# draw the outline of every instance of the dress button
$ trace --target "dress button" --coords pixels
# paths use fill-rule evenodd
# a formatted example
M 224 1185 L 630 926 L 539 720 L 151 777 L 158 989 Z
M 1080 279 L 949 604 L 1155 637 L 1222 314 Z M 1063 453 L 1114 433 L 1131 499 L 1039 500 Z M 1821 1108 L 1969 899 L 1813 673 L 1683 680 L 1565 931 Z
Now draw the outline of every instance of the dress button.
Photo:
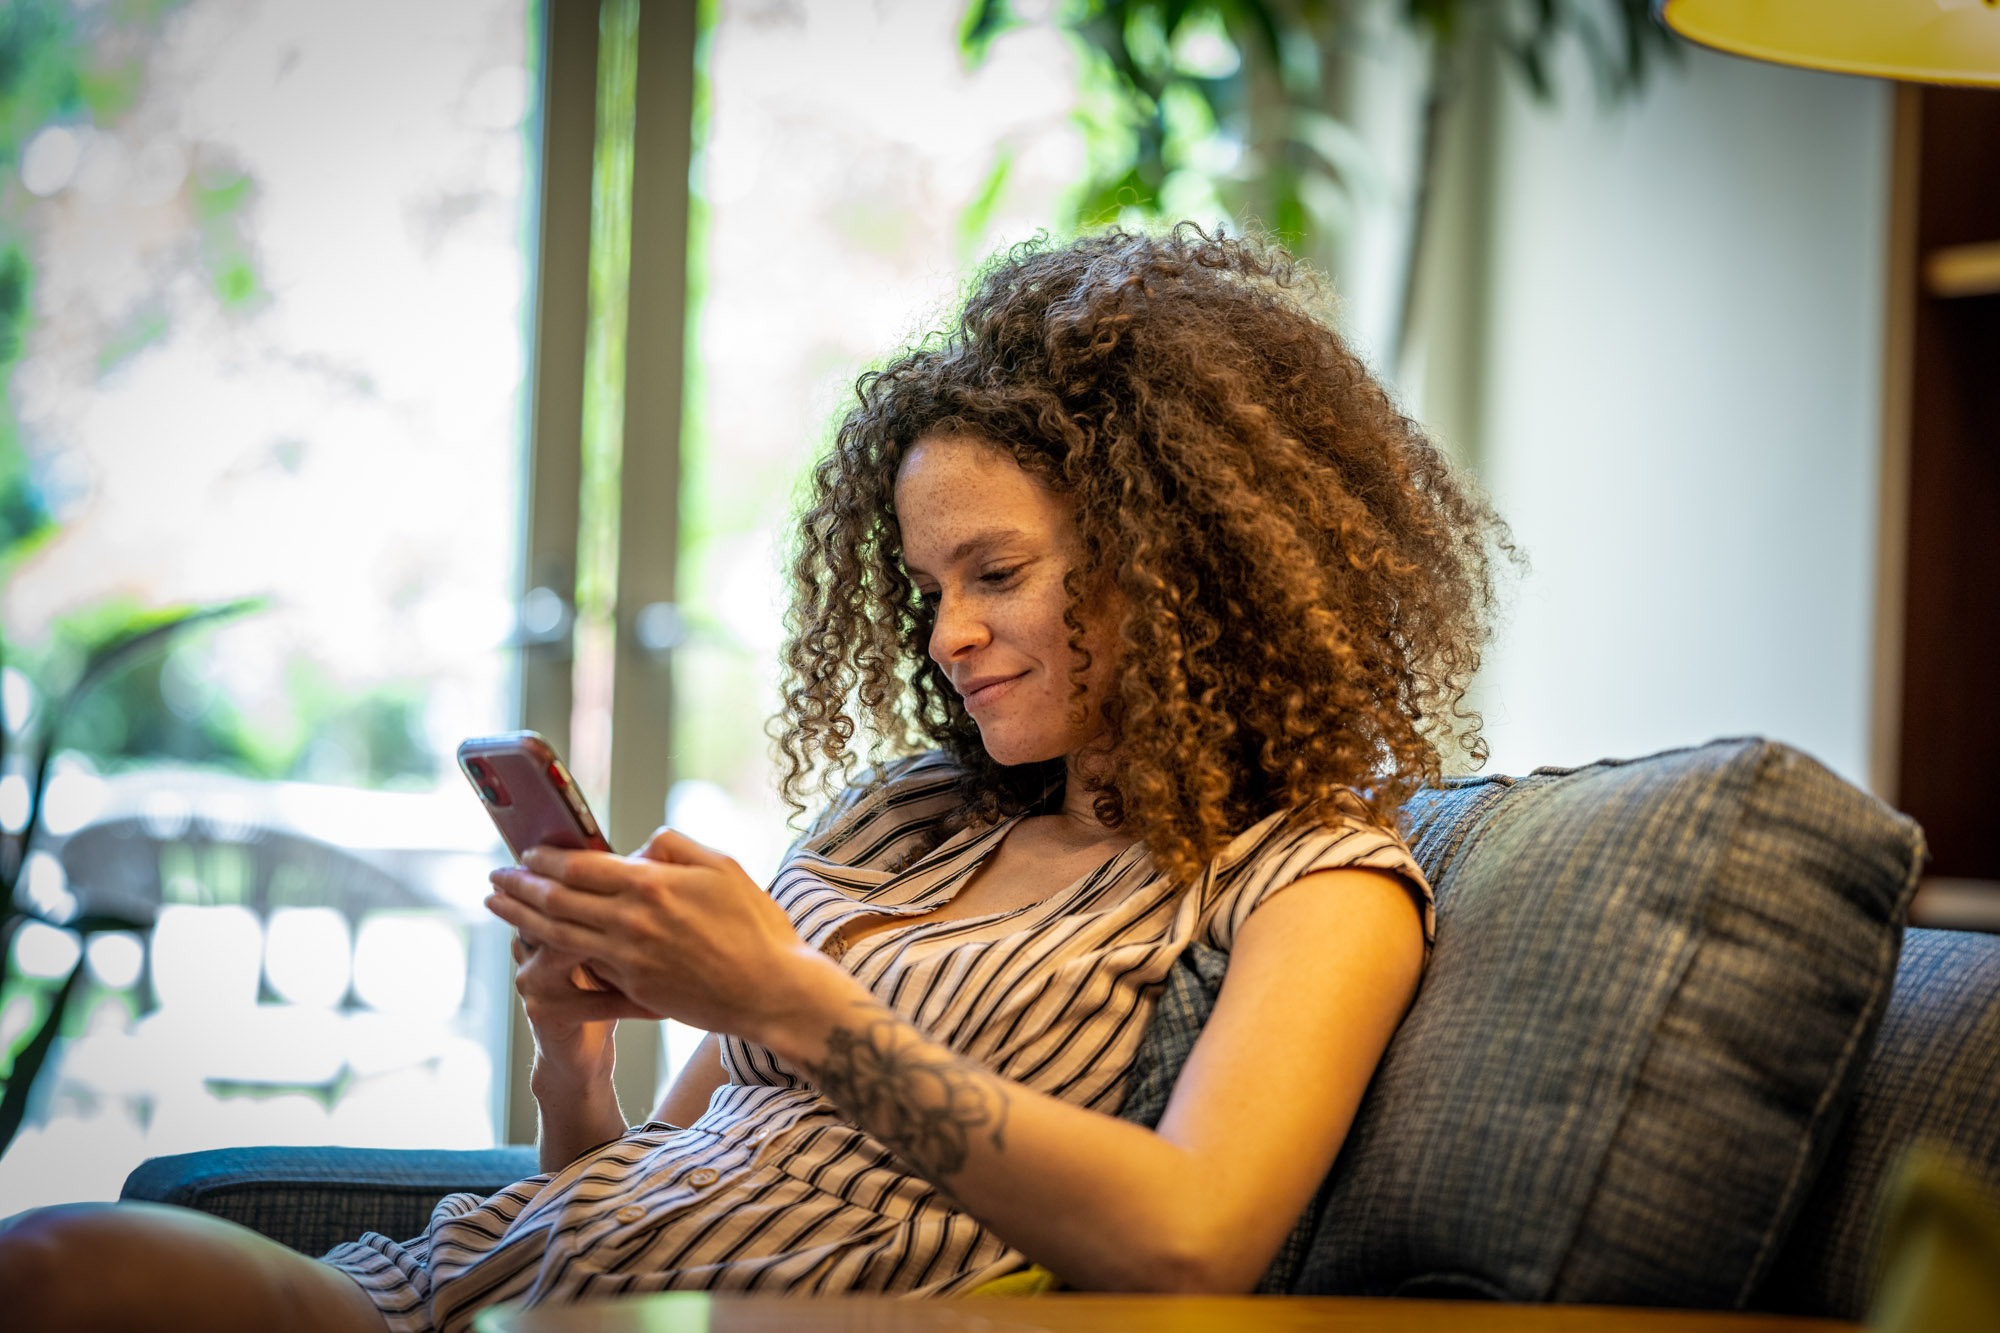
M 620 1223 L 631 1224 L 641 1220 L 645 1215 L 646 1211 L 644 1207 L 637 1205 L 627 1205 L 617 1210 L 615 1217 Z
M 687 1184 L 697 1188 L 702 1188 L 714 1183 L 719 1177 L 719 1172 L 711 1168 L 700 1168 L 691 1172 L 687 1178 Z

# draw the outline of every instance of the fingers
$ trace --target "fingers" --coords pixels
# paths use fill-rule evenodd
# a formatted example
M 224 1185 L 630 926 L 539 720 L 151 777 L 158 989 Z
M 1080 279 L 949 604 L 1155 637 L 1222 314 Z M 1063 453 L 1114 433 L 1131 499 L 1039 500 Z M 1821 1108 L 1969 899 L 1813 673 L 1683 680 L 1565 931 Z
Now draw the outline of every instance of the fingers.
M 685 864 L 721 871 L 734 865 L 731 858 L 686 836 L 673 829 L 664 826 L 656 830 L 638 856 L 657 862 Z
M 558 880 L 515 868 L 503 868 L 491 872 L 489 879 L 496 888 L 532 908 L 545 917 L 563 920 L 589 927 L 600 932 L 611 932 L 617 930 L 624 908 L 617 898 L 599 893 L 581 892 Z M 530 942 L 544 938 L 537 933 L 529 932 Z
M 601 951 L 606 941 L 605 933 L 583 924 L 548 916 L 510 892 L 497 892 L 487 897 L 484 905 L 495 915 L 522 933 L 532 935 L 544 946 L 559 952 L 587 956 Z
M 611 990 L 594 991 L 572 991 L 560 997 L 533 996 L 529 1011 L 530 1024 L 545 1024 L 553 1020 L 562 1025 L 613 1021 L 626 1018 L 656 1020 L 661 1016 L 641 1007 L 619 992 Z
M 585 959 L 553 949 L 528 951 L 519 959 L 513 987 L 529 1003 L 563 1015 L 571 1021 L 594 1021 L 604 1016 L 594 1008 L 578 1013 L 573 1003 L 588 997 L 604 997 L 633 1006 L 618 1013 L 617 1017 L 654 1017 L 658 1016 L 633 1004 L 619 988 L 607 982 Z
M 601 896 L 642 891 L 661 877 L 689 873 L 686 869 L 675 870 L 666 862 L 642 852 L 634 857 L 622 857 L 611 853 L 546 847 L 527 849 L 521 858 L 521 864 L 528 872 Z

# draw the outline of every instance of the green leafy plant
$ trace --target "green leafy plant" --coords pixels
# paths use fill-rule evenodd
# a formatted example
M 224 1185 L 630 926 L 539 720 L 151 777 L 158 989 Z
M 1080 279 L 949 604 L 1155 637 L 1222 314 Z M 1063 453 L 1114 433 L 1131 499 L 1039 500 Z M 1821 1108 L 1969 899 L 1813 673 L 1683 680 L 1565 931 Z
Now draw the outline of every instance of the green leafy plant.
M 1085 60 L 1079 110 L 1091 162 L 1073 209 L 1078 225 L 1093 225 L 1126 216 L 1165 220 L 1218 207 L 1239 220 L 1257 219 L 1301 254 L 1323 264 L 1336 250 L 1376 165 L 1362 138 L 1340 116 L 1346 58 L 1375 40 L 1366 0 L 1061 0 L 1054 19 L 1075 38 Z M 1660 60 L 1681 55 L 1679 40 L 1650 17 L 1650 0 L 1381 0 L 1382 11 L 1420 41 L 1424 103 L 1411 231 L 1421 246 L 1435 189 L 1442 121 L 1464 87 L 1474 58 L 1494 47 L 1536 99 L 1547 103 L 1557 96 L 1553 67 L 1559 46 L 1572 40 L 1582 49 L 1600 96 L 1613 102 L 1638 92 Z M 961 29 L 961 53 L 976 66 L 996 39 L 1023 22 L 1011 0 L 969 0 Z M 1409 263 L 1396 324 L 1398 348 L 1406 332 L 1417 263 Z
M 97 641 L 87 651 L 73 680 L 40 711 L 25 820 L 18 832 L 0 833 L 0 998 L 11 992 L 15 937 L 24 926 L 37 922 L 75 934 L 82 940 L 106 931 L 143 931 L 152 923 L 115 915 L 86 913 L 66 919 L 53 918 L 33 903 L 24 902 L 18 890 L 38 833 L 44 829 L 43 804 L 65 726 L 90 691 L 148 654 L 163 651 L 176 638 L 195 626 L 237 617 L 264 605 L 262 599 L 246 599 L 213 606 L 175 609 L 142 616 Z M 59 1034 L 67 1007 L 86 968 L 81 950 L 77 959 L 5 1069 L 4 1091 L 0 1091 L 0 1154 L 10 1145 L 27 1115 L 31 1092 Z M 0 768 L 5 766 L 17 738 L 0 724 Z

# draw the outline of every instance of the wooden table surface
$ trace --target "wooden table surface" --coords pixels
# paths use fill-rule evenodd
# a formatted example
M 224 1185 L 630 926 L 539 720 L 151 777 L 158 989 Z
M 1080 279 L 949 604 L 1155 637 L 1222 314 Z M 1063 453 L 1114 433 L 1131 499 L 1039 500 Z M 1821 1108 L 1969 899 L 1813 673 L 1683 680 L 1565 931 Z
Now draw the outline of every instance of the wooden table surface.
M 1481 1333 L 1838 1333 L 1852 1333 L 1860 1326 L 1839 1321 L 1751 1314 L 1324 1297 L 1254 1297 L 1062 1295 L 925 1300 L 862 1296 L 812 1299 L 714 1296 L 704 1293 L 671 1293 L 573 1306 L 487 1310 L 475 1322 L 476 1333 L 773 1333 L 803 1329 L 819 1333 L 1105 1333 L 1110 1330 L 1156 1330 L 1160 1333 L 1213 1333 L 1218 1330 L 1270 1333 L 1338 1330 L 1342 1333 L 1408 1333 L 1436 1329 Z

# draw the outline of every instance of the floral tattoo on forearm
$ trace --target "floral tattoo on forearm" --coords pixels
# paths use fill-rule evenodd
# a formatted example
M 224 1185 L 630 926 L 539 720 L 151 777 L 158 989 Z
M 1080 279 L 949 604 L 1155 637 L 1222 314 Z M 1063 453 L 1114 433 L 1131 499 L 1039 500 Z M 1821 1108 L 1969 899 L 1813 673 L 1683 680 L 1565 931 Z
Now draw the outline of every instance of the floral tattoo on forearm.
M 986 1132 L 995 1151 L 1004 1150 L 1003 1134 L 1009 1102 L 1004 1083 L 972 1062 L 929 1045 L 905 1021 L 879 1006 L 860 1005 L 865 1014 L 854 1026 L 837 1026 L 828 1037 L 825 1056 L 808 1072 L 825 1096 L 941 1188 L 965 1166 L 974 1134 Z

